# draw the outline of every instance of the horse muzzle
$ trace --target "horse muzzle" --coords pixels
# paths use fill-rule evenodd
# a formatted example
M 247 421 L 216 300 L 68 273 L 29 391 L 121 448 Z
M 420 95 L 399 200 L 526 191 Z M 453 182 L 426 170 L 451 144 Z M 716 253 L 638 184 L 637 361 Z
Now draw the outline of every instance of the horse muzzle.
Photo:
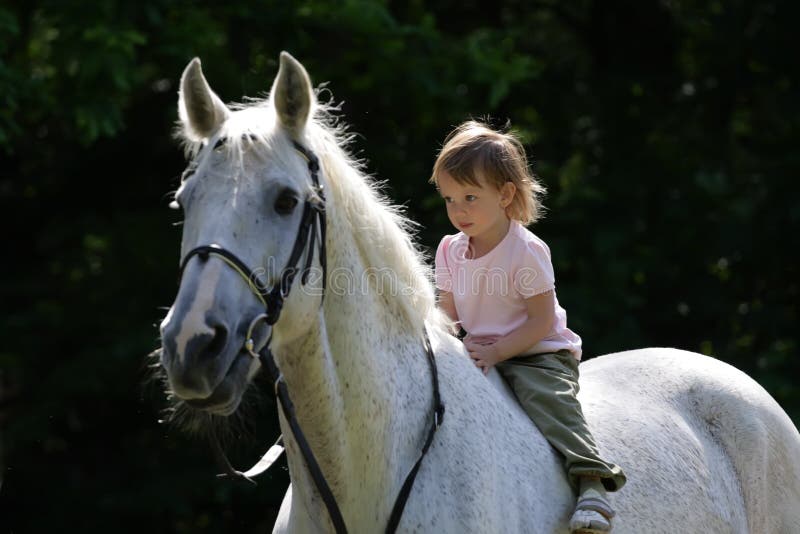
M 243 350 L 243 343 L 236 344 L 232 338 L 239 337 L 225 321 L 205 313 L 202 321 L 192 321 L 175 313 L 173 308 L 161 324 L 162 350 L 161 363 L 167 374 L 171 392 L 177 397 L 193 407 L 217 413 L 234 411 L 246 385 L 253 360 L 247 351 Z

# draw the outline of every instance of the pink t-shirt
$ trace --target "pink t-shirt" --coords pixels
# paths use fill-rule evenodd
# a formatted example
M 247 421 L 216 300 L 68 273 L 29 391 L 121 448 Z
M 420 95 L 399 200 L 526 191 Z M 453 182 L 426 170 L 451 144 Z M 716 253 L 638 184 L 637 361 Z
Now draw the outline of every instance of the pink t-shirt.
M 435 284 L 438 289 L 453 293 L 456 310 L 461 324 L 465 331 L 474 336 L 505 336 L 527 321 L 527 309 L 524 299 L 555 289 L 555 280 L 549 247 L 540 239 L 516 221 L 511 221 L 508 232 L 498 245 L 487 254 L 475 259 L 468 259 L 469 237 L 463 233 L 445 236 L 441 241 L 437 250 L 435 262 Z M 535 354 L 566 349 L 571 351 L 578 361 L 581 357 L 582 338 L 567 328 L 566 312 L 559 304 L 554 291 L 555 319 L 550 332 L 541 340 L 521 354 Z

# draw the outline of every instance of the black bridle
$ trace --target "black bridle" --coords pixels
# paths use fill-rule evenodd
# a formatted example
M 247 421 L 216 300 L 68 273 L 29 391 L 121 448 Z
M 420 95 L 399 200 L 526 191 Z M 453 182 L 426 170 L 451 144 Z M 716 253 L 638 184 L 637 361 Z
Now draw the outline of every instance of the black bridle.
M 271 334 L 264 346 L 258 353 L 254 352 L 252 333 L 255 325 L 262 320 L 271 326 L 279 320 L 284 301 L 290 291 L 297 274 L 301 273 L 301 284 L 306 284 L 311 268 L 315 243 L 319 237 L 318 253 L 322 269 L 323 299 L 326 285 L 327 272 L 325 243 L 326 239 L 325 196 L 319 180 L 319 161 L 315 154 L 294 140 L 294 148 L 306 159 L 315 192 L 304 203 L 298 234 L 288 261 L 277 283 L 271 288 L 261 282 L 259 275 L 233 253 L 217 244 L 204 245 L 191 249 L 182 260 L 179 270 L 179 280 L 190 259 L 197 256 L 204 260 L 213 255 L 223 260 L 243 277 L 266 310 L 251 323 L 246 339 L 245 349 L 265 367 L 271 376 L 281 407 L 313 480 L 328 511 L 332 522 L 337 533 L 347 533 L 345 522 L 334 496 L 296 418 L 294 406 L 289 396 L 287 386 L 270 350 Z M 417 460 L 407 476 L 394 504 L 386 529 L 388 533 L 395 533 L 421 463 L 431 445 L 435 433 L 443 420 L 445 408 L 440 396 L 437 367 L 427 331 L 424 331 L 424 345 L 432 373 L 433 389 L 433 416 L 424 445 Z M 211 439 L 216 458 L 227 475 L 253 482 L 249 477 L 264 471 L 276 460 L 282 450 L 279 446 L 280 440 L 266 453 L 258 465 L 245 473 L 235 470 L 227 460 L 216 436 L 212 429 Z M 307 255 L 302 269 L 298 268 L 303 252 Z

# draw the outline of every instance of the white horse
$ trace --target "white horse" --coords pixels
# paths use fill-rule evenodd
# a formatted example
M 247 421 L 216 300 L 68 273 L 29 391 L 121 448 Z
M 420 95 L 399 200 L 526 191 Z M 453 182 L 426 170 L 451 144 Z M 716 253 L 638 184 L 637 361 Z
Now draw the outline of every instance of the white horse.
M 234 253 L 273 287 L 290 255 L 306 202 L 319 204 L 322 195 L 313 186 L 306 160 L 293 145 L 294 140 L 319 156 L 327 222 L 327 286 L 323 293 L 320 254 L 313 254 L 312 273 L 304 285 L 296 278 L 277 323 L 271 328 L 256 320 L 265 308 L 227 259 L 216 255 L 189 258 L 176 299 L 162 325 L 162 362 L 172 394 L 184 413 L 232 415 L 261 364 L 243 349 L 250 328 L 258 351 L 268 338 L 306 435 L 351 533 L 383 531 L 398 491 L 420 451 L 431 421 L 431 373 L 422 343 L 426 327 L 434 349 L 447 414 L 423 462 L 398 528 L 404 532 L 519 532 L 564 533 L 575 502 L 560 460 L 493 371 L 488 380 L 471 362 L 437 310 L 427 268 L 408 231 L 408 222 L 387 202 L 341 148 L 343 139 L 316 98 L 304 67 L 285 52 L 269 99 L 229 108 L 210 90 L 196 58 L 183 71 L 179 101 L 182 137 L 193 161 L 175 198 L 185 212 L 181 257 L 195 247 L 215 243 Z M 599 357 L 581 365 L 581 399 L 587 419 L 604 456 L 624 467 L 629 481 L 622 491 L 608 495 L 616 511 L 615 532 L 800 533 L 800 435 L 783 410 L 758 384 L 734 368 L 707 356 L 665 348 L 649 348 Z M 280 412 L 292 482 L 274 528 L 276 532 L 329 532 L 334 529 L 284 417 Z

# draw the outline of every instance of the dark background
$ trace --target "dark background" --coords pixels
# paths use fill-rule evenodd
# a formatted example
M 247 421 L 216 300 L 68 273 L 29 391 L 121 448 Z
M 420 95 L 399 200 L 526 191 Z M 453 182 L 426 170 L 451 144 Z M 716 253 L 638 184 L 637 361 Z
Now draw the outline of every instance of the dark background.
M 219 482 L 207 445 L 157 422 L 165 405 L 160 385 L 148 382 L 148 353 L 158 346 L 157 326 L 174 297 L 179 241 L 178 214 L 166 208 L 185 162 L 171 135 L 176 118 L 177 82 L 186 62 L 198 55 L 213 89 L 227 102 L 265 93 L 276 75 L 278 52 L 287 50 L 304 63 L 316 85 L 326 81 L 357 137 L 353 148 L 378 178 L 388 180 L 388 193 L 422 224 L 419 240 L 430 248 L 450 229 L 442 203 L 426 182 L 438 147 L 452 126 L 471 116 L 491 115 L 500 125 L 508 118 L 524 140 L 535 170 L 548 189 L 549 216 L 533 228 L 552 247 L 560 300 L 569 313 L 570 326 L 584 337 L 586 356 L 646 346 L 674 346 L 717 356 L 755 377 L 798 422 L 800 418 L 797 348 L 797 256 L 800 99 L 796 32 L 800 3 L 793 1 L 559 1 L 261 2 L 96 1 L 90 2 L 7 0 L 0 6 L 0 208 L 3 218 L 0 342 L 0 532 L 262 532 L 270 528 L 288 479 L 284 468 L 271 472 L 256 489 Z M 257 416 L 229 449 L 240 467 L 260 454 L 277 434 L 274 403 L 267 396 Z

